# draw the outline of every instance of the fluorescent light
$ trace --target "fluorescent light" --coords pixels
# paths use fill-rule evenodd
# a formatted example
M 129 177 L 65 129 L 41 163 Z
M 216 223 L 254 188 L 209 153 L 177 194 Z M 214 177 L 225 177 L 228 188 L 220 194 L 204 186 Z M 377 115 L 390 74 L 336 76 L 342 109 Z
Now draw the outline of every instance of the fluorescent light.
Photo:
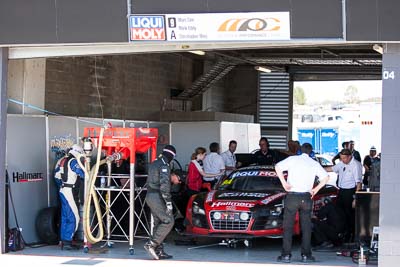
M 383 47 L 381 45 L 375 44 L 373 46 L 373 50 L 374 50 L 379 53 L 382 54 L 383 54 Z
M 204 56 L 205 54 L 205 52 L 200 50 L 195 50 L 191 51 L 187 51 L 189 52 L 197 55 Z
M 272 70 L 268 68 L 259 66 L 255 66 L 254 69 L 261 72 L 265 72 L 270 73 Z

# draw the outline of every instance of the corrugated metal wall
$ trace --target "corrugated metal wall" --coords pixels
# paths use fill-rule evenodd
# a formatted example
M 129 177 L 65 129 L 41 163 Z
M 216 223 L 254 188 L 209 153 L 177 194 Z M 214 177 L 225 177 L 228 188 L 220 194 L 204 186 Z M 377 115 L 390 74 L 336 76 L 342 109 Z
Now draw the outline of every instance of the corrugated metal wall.
M 267 137 L 272 148 L 282 149 L 286 149 L 287 141 L 290 137 L 292 102 L 292 89 L 291 91 L 292 84 L 288 73 L 268 73 L 260 72 L 259 77 L 258 113 L 258 120 L 261 126 L 261 135 Z

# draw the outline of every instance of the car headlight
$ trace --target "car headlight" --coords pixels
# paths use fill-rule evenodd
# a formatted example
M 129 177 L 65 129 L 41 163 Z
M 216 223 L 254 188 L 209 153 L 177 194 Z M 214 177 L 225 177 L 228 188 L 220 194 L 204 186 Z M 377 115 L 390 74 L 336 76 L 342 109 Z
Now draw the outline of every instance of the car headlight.
M 198 214 L 205 215 L 205 210 L 200 208 L 197 203 L 194 202 L 193 205 L 192 209 L 194 214 Z
M 194 204 L 192 208 L 193 212 L 197 214 L 199 211 L 199 207 L 198 206 Z
M 246 221 L 249 219 L 249 214 L 247 212 L 243 212 L 241 213 L 240 214 L 240 219 Z
M 275 205 L 275 206 L 271 208 L 271 215 L 277 216 L 281 215 L 281 214 L 283 210 L 283 204 L 279 204 Z
M 214 212 L 213 217 L 215 220 L 220 220 L 222 216 L 220 212 Z

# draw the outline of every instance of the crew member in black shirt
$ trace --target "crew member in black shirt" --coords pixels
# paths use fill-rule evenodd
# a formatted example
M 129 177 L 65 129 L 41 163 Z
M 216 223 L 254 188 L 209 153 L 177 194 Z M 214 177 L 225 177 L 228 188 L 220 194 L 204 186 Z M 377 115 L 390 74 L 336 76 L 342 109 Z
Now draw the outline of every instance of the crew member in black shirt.
M 365 169 L 363 181 L 363 184 L 368 187 L 369 183 L 369 178 L 371 175 L 371 168 L 372 164 L 376 159 L 376 148 L 373 146 L 370 148 L 369 155 L 365 156 L 363 162 L 364 169 Z
M 349 148 L 352 153 L 353 158 L 359 161 L 360 162 L 361 162 L 361 158 L 360 153 L 356 150 L 354 148 L 354 141 L 352 140 L 350 141 L 349 142 Z
M 271 149 L 267 138 L 265 137 L 261 137 L 259 142 L 260 150 L 259 150 L 253 154 L 252 159 L 252 164 L 261 165 L 274 165 L 278 162 L 286 158 L 288 156 L 287 155 Z
M 340 159 L 340 152 L 339 152 L 332 158 L 331 162 L 332 160 L 333 165 L 337 164 L 336 163 L 336 160 Z M 346 141 L 342 143 L 342 149 L 348 149 L 349 147 L 349 143 L 350 142 Z

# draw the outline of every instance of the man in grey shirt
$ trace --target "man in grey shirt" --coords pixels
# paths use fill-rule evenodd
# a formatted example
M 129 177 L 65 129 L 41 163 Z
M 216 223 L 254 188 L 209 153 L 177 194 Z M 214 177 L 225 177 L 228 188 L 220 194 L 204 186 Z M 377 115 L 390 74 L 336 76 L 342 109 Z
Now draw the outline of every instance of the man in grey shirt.
M 218 143 L 214 142 L 209 145 L 210 152 L 205 158 L 203 162 L 203 165 L 205 173 L 220 173 L 225 171 L 225 164 L 223 159 L 221 155 L 219 155 L 220 149 L 220 147 Z M 204 182 L 211 183 L 212 188 L 217 182 L 218 182 L 221 177 L 222 179 L 222 175 L 217 175 L 219 176 L 207 177 L 203 177 Z

